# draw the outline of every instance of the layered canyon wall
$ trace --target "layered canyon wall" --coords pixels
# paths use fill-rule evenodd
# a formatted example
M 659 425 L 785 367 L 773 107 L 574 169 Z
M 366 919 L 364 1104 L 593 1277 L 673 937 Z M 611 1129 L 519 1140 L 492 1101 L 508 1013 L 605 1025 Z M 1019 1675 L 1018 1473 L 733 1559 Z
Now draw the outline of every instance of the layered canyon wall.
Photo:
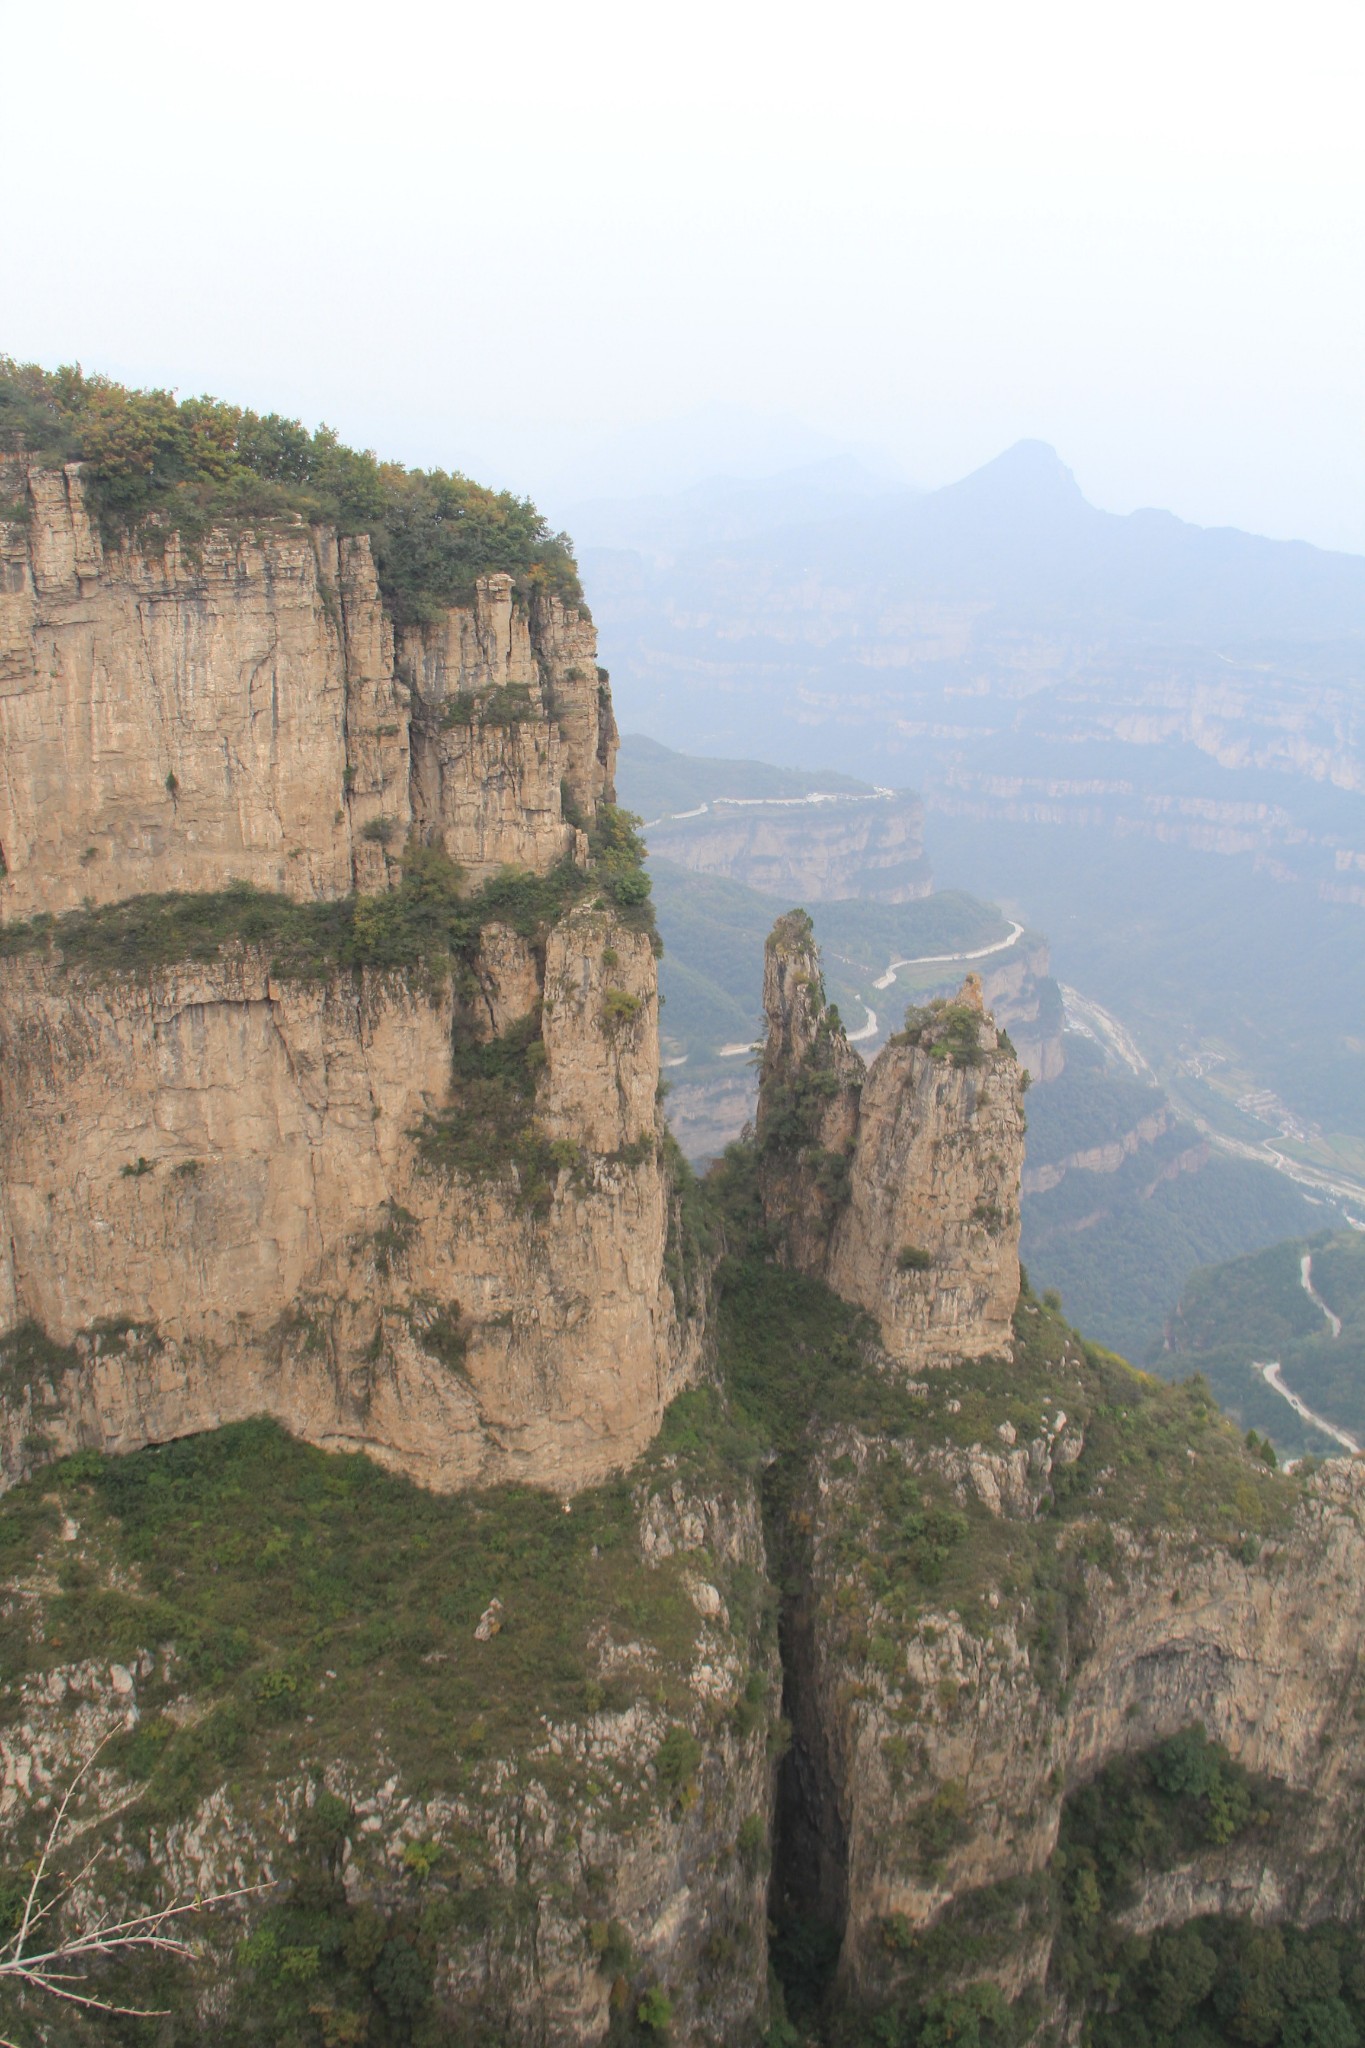
M 7 1323 L 45 1334 L 17 1351 L 4 1412 L 6 1478 L 43 1453 L 87 1442 L 121 1450 L 264 1410 L 316 1442 L 361 1447 L 438 1487 L 515 1476 L 569 1490 L 628 1460 L 651 1438 L 670 1393 L 695 1369 L 702 1330 L 678 1313 L 663 1267 L 671 1213 L 658 1104 L 657 969 L 647 930 L 619 907 L 587 843 L 611 784 L 616 733 L 588 614 L 547 591 L 485 575 L 471 604 L 396 632 L 383 607 L 368 541 L 298 524 L 211 534 L 193 554 L 168 530 L 163 553 L 106 550 L 87 514 L 79 474 L 9 463 L 5 489 L 25 493 L 27 516 L 4 529 L 0 822 L 7 927 L 0 969 L 0 1187 L 6 1224 L 0 1294 Z M 567 876 L 555 914 L 486 913 L 472 959 L 430 973 L 321 962 L 281 969 L 270 941 L 218 937 L 211 903 L 191 940 L 87 958 L 66 927 L 14 923 L 156 895 L 250 887 L 307 903 L 383 900 L 413 844 L 457 864 L 467 897 L 495 876 Z M 490 1115 L 488 1089 L 516 1098 L 513 1130 Z M 451 1087 L 456 1056 L 470 1069 L 463 1097 Z
M 872 795 L 712 802 L 698 815 L 664 818 L 649 824 L 651 852 L 698 873 L 726 875 L 764 893 L 813 902 L 835 901 L 857 895 L 890 904 L 920 900 L 932 893 L 932 874 L 923 849 L 923 802 L 908 792 L 879 791 Z
M 386 886 L 387 853 L 415 829 L 479 879 L 510 863 L 543 870 L 576 845 L 560 792 L 588 819 L 610 781 L 616 728 L 596 670 L 592 621 L 548 592 L 516 599 L 510 575 L 484 577 L 472 604 L 397 631 L 383 608 L 369 540 L 299 523 L 211 532 L 194 550 L 168 529 L 160 552 L 106 549 L 87 509 L 77 464 L 60 473 L 13 459 L 0 463 L 0 494 L 26 515 L 0 529 L 0 847 L 5 915 L 19 918 L 156 891 L 217 890 L 235 881 L 311 899 Z M 507 692 L 499 718 L 466 717 L 478 692 Z

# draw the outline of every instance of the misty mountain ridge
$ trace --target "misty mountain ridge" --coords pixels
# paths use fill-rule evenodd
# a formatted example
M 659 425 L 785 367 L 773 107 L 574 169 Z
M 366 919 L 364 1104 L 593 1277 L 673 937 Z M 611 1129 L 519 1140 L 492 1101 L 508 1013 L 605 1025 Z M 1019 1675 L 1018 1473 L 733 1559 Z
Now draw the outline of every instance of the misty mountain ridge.
M 756 479 L 745 475 L 715 474 L 680 490 L 587 499 L 568 511 L 565 522 L 581 547 L 636 550 L 655 557 L 745 541 L 782 528 L 824 521 L 842 513 L 867 510 L 874 502 L 890 507 L 922 493 L 873 468 L 850 453 L 815 460 Z
M 808 612 L 823 591 L 855 583 L 878 602 L 966 605 L 1007 629 L 1126 627 L 1140 638 L 1234 645 L 1265 639 L 1321 643 L 1365 637 L 1365 558 L 1223 528 L 1202 528 L 1158 508 L 1117 515 L 1091 505 L 1055 449 L 1040 440 L 1023 440 L 959 481 L 928 493 L 888 487 L 861 463 L 835 457 L 757 483 L 721 478 L 675 495 L 581 506 L 577 525 L 585 567 L 596 586 L 630 580 L 626 564 L 605 558 L 606 551 L 673 556 L 676 596 L 684 602 L 743 578 L 766 612 L 779 594 L 783 607 Z

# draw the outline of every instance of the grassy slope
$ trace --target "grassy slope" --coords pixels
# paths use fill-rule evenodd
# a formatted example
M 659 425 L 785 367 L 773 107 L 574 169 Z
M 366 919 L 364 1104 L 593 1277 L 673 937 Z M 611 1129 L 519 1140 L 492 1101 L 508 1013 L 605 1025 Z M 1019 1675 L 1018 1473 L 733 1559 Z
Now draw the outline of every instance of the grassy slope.
M 1223 1260 L 1310 1228 L 1319 1214 L 1294 1186 L 1271 1169 L 1213 1154 L 1190 1172 L 1200 1135 L 1191 1125 L 1177 1121 L 1153 1142 L 1140 1147 L 1111 1174 L 1072 1169 L 1054 1189 L 1026 1194 L 1023 1205 L 1023 1254 L 1038 1287 L 1060 1291 L 1074 1320 L 1100 1341 L 1139 1362 L 1158 1356 L 1165 1327 L 1191 1274 L 1202 1264 Z M 1060 1077 L 1032 1090 L 1027 1099 L 1029 1167 L 1044 1165 L 1122 1136 L 1166 1101 L 1162 1093 L 1107 1062 L 1100 1051 L 1075 1034 L 1067 1035 L 1067 1064 Z
M 768 1726 L 769 1601 L 749 1567 L 699 1552 L 645 1559 L 638 1539 L 642 1498 L 675 1487 L 731 1498 L 747 1485 L 748 1458 L 703 1392 L 675 1402 L 659 1439 L 628 1477 L 576 1496 L 569 1512 L 555 1496 L 511 1487 L 453 1498 L 433 1495 L 357 1456 L 322 1454 L 261 1420 L 112 1460 L 87 1452 L 52 1467 L 0 1503 L 0 1558 L 9 1592 L 0 1607 L 0 1724 L 23 1746 L 24 1695 L 46 1672 L 158 1659 L 137 1687 L 142 1720 L 100 1755 L 129 1789 L 113 1830 L 113 1866 L 137 1889 L 158 1842 L 223 1786 L 241 1850 L 243 1823 L 268 1850 L 285 1884 L 258 1908 L 254 1932 L 231 1959 L 218 2037 L 242 2048 L 341 2048 L 445 2041 L 432 1976 L 444 1956 L 466 1967 L 476 2000 L 485 1953 L 502 1954 L 513 1979 L 541 1886 L 554 1885 L 559 1912 L 581 1915 L 589 1968 L 602 1903 L 571 1847 L 576 1838 L 649 1836 L 664 1811 L 688 1811 L 709 1725 L 691 1683 L 700 1622 L 685 1581 L 699 1563 L 721 1590 L 750 1680 L 738 1707 L 745 1734 Z M 448 1818 L 393 1865 L 340 1798 L 320 1790 L 323 1776 L 370 1792 L 391 1773 L 405 1801 L 436 1802 Z M 184 2048 L 202 2038 L 190 2007 L 197 1976 L 176 1968 L 112 1978 L 119 1995 L 164 2001 L 181 2015 L 154 2038 Z M 639 1708 L 671 1729 L 646 1771 L 595 1738 L 593 1719 Z M 9 1839 L 0 1873 L 0 1932 L 13 1927 L 37 1813 Z M 26 2048 L 67 2042 L 60 2019 L 24 2022 L 3 2005 L 0 2027 Z M 610 1974 L 632 1969 L 627 1938 L 602 1923 L 600 1964 Z M 489 2048 L 506 2035 L 470 2005 L 465 2040 Z M 360 1902 L 337 1881 L 346 1839 L 360 1852 Z M 474 1626 L 494 1595 L 503 1602 L 501 1632 L 479 1643 Z M 71 2041 L 123 2043 L 126 2027 L 80 2024 Z M 552 1745 L 551 1723 L 579 1734 Z
M 1161 1362 L 1163 1370 L 1202 1372 L 1231 1413 L 1267 1434 L 1287 1453 L 1340 1451 L 1328 1438 L 1300 1423 L 1287 1404 L 1250 1370 L 1252 1361 L 1279 1361 L 1285 1382 L 1320 1414 L 1365 1442 L 1365 1240 L 1356 1232 L 1293 1240 L 1195 1273 L 1186 1288 L 1171 1326 L 1172 1354 Z M 1342 1321 L 1342 1333 L 1334 1337 L 1321 1311 L 1301 1287 L 1300 1259 L 1310 1251 L 1314 1289 Z

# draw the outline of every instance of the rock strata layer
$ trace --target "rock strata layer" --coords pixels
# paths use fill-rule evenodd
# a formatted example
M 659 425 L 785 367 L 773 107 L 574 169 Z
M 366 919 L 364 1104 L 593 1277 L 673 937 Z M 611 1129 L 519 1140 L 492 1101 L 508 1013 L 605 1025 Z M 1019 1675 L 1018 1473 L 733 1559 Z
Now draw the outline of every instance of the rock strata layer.
M 891 904 L 921 900 L 932 892 L 932 875 L 923 848 L 923 804 L 909 793 L 880 792 L 870 797 L 796 801 L 713 802 L 700 817 L 662 819 L 649 825 L 651 851 L 698 873 L 729 876 L 767 894 L 813 902 L 835 901 L 856 895 Z

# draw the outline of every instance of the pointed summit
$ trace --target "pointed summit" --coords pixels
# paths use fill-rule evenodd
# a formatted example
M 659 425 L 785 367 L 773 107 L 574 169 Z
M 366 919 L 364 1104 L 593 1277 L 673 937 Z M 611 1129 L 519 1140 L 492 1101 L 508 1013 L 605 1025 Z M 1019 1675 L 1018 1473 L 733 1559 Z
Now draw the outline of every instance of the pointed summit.
M 1073 474 L 1049 443 L 1025 438 L 965 478 L 938 494 L 941 499 L 1011 516 L 1034 514 L 1042 510 L 1074 510 L 1087 505 Z

